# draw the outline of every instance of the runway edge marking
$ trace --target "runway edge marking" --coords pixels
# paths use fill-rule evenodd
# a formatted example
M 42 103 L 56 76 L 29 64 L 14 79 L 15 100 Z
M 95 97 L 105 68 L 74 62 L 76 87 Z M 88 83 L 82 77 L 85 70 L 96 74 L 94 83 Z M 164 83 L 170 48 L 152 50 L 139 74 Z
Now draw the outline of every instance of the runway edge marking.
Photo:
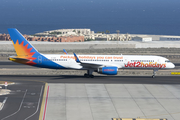
M 47 88 L 49 87 L 47 83 L 45 83 L 45 86 L 42 100 L 40 113 L 39 118 L 39 120 L 42 120 L 43 118 L 44 109 L 45 105 L 45 99 L 47 96 L 46 97 L 47 93 Z

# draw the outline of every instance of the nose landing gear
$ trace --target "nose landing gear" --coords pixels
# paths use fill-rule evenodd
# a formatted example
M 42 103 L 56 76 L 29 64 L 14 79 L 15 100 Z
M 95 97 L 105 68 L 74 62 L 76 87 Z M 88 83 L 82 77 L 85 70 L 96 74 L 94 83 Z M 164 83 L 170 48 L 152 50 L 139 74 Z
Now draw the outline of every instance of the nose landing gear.
M 153 69 L 153 73 L 152 78 L 155 78 L 156 72 L 159 70 L 157 69 Z

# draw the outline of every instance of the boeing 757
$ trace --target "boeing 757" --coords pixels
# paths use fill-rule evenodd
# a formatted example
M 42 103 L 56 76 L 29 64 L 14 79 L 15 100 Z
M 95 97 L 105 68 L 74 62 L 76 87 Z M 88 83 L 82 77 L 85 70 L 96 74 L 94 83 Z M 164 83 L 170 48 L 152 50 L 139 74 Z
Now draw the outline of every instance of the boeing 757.
M 43 54 L 38 52 L 22 35 L 18 30 L 14 28 L 9 28 L 8 31 L 12 40 L 17 56 L 10 56 L 9 59 L 10 60 L 14 62 L 20 63 L 37 67 L 55 69 L 66 69 L 83 70 L 87 70 L 87 73 L 83 76 L 92 78 L 94 77 L 92 73 L 95 72 L 102 74 L 109 75 L 115 75 L 118 73 L 118 69 L 149 69 L 153 70 L 153 74 L 152 77 L 154 78 L 156 74 L 156 72 L 160 69 L 168 69 L 173 68 L 176 66 L 171 62 L 167 59 L 167 58 L 159 56 L 141 55 L 77 55 L 74 53 L 73 55 L 67 54 L 67 53 L 64 49 L 64 54 Z

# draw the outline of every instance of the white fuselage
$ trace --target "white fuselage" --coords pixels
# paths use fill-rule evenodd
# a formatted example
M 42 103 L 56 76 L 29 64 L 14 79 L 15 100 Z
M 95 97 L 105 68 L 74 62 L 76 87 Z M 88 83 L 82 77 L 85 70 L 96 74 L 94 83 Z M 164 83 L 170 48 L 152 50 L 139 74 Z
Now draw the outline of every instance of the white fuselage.
M 136 55 L 78 55 L 79 60 L 83 63 L 94 64 L 91 66 L 83 66 L 75 61 L 74 55 L 61 55 L 43 54 L 47 59 L 41 60 L 43 61 L 47 61 L 49 60 L 54 62 L 68 69 L 89 69 L 89 67 L 95 69 L 98 67 L 113 66 L 115 66 L 119 68 L 120 69 L 162 69 L 173 68 L 175 67 L 173 63 L 172 63 L 167 59 L 163 57 L 159 56 L 154 56 Z M 96 65 L 97 63 L 97 66 Z

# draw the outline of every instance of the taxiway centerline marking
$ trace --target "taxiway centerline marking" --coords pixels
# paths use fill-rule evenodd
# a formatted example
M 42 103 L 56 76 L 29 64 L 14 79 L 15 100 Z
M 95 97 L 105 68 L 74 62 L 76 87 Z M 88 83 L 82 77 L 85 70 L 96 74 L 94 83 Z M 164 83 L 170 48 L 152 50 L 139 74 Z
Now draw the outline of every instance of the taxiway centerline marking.
M 7 116 L 1 119 L 2 120 L 3 120 L 14 115 L 19 112 L 22 106 L 22 104 L 26 95 L 27 91 L 27 88 L 26 91 L 21 102 L 19 109 L 15 112 L 14 113 Z
M 33 116 L 37 113 L 39 108 L 39 104 L 41 99 L 43 87 L 42 85 L 40 95 L 39 97 L 38 104 L 36 111 L 31 115 L 24 119 L 26 120 Z
M 2 110 L 6 101 L 8 97 L 4 97 L 6 98 L 4 99 L 0 108 L 0 110 Z

